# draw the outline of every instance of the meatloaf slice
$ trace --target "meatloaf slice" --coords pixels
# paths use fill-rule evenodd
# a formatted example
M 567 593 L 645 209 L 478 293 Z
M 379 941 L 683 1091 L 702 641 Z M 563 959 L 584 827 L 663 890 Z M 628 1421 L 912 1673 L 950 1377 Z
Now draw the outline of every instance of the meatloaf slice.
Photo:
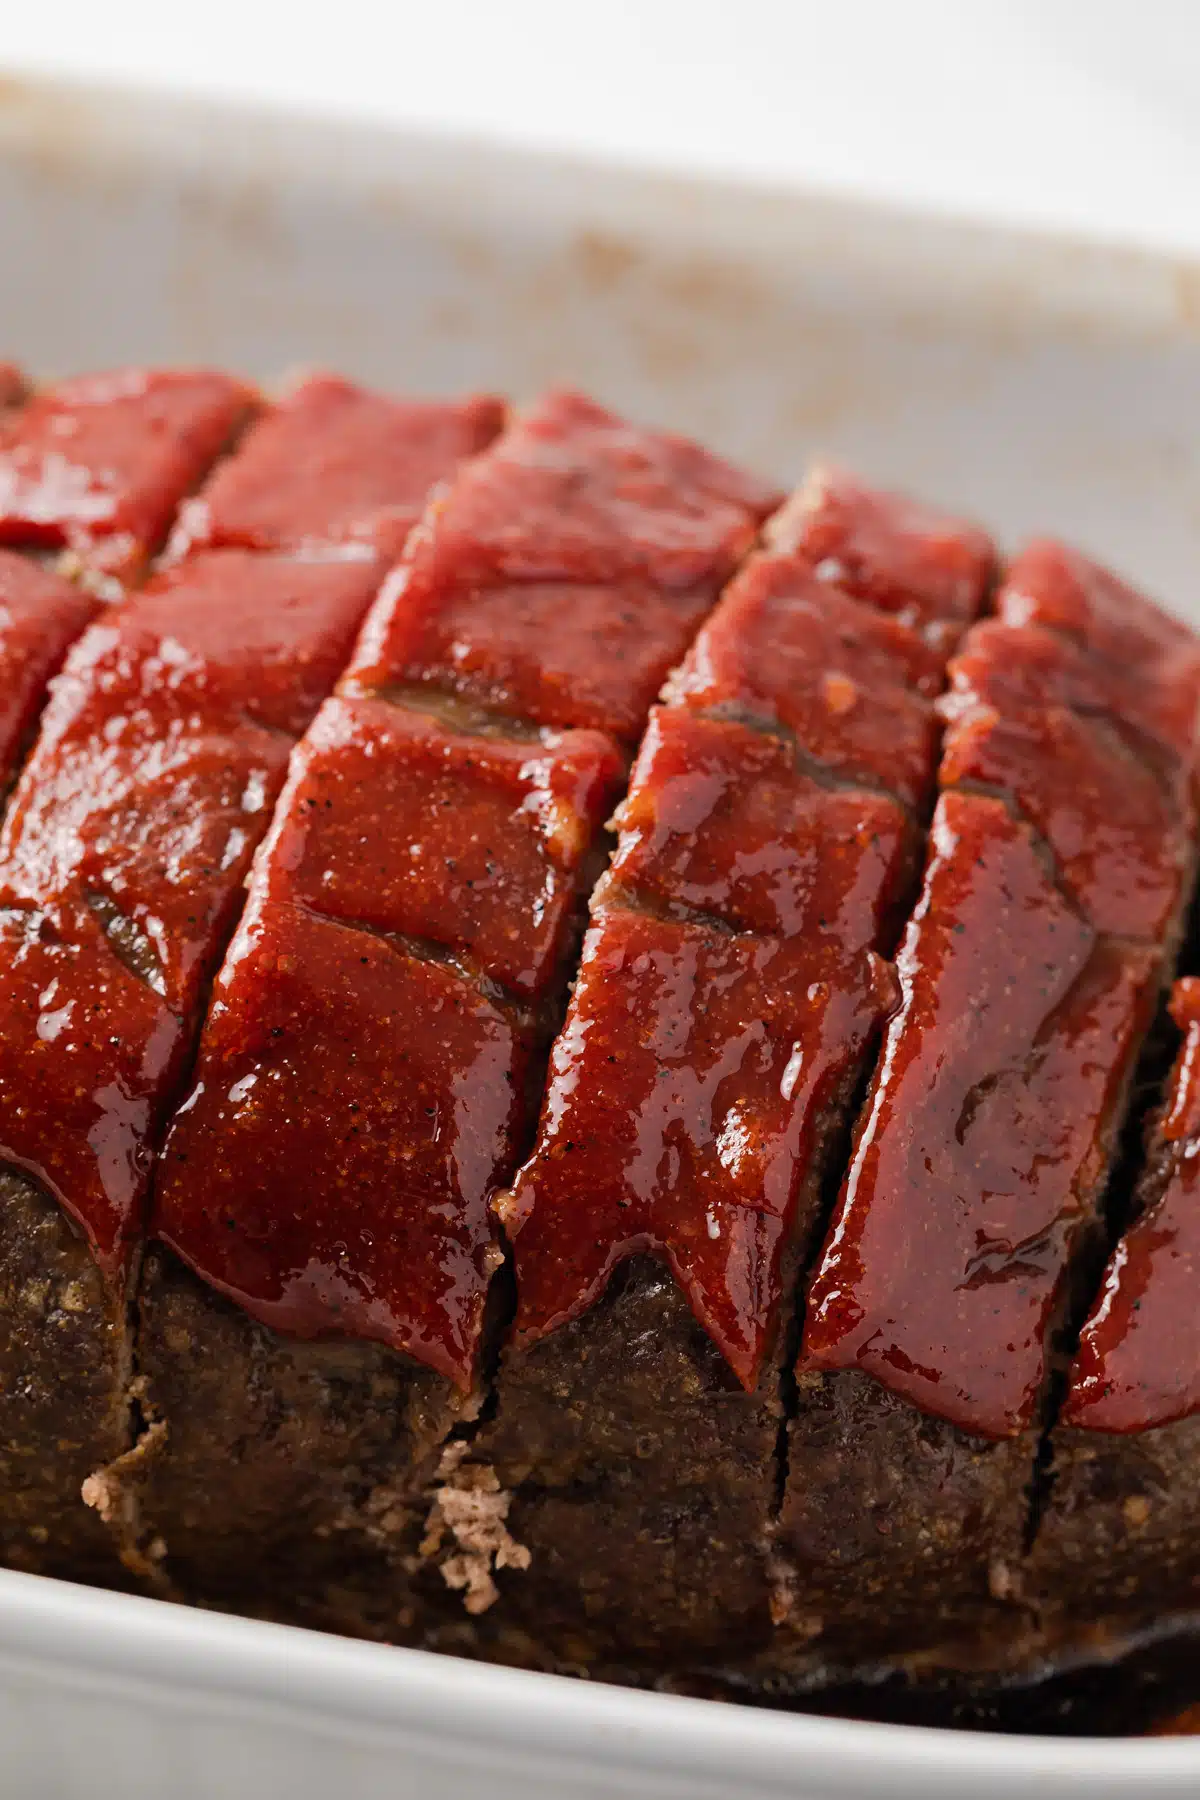
M 12 1213 L 7 1284 L 13 1293 L 39 1292 L 46 1315 L 71 1326 L 33 1336 L 18 1312 L 11 1326 L 27 1392 L 51 1396 L 56 1424 L 50 1450 L 29 1407 L 15 1414 L 7 1447 L 24 1514 L 47 1534 L 13 1554 L 63 1573 L 93 1571 L 98 1519 L 79 1500 L 82 1478 L 128 1448 L 131 1348 L 126 1327 L 126 1290 L 140 1253 L 147 1182 L 166 1108 L 179 1093 L 213 970 L 240 910 L 245 875 L 284 778 L 289 751 L 340 673 L 384 565 L 366 545 L 358 555 L 266 556 L 235 550 L 210 551 L 164 573 L 92 624 L 68 655 L 0 834 L 0 1164 Z M 116 1480 L 98 1473 L 86 1485 L 95 1507 L 127 1526 Z M 87 1353 L 86 1372 L 69 1359 Z
M 1063 1322 L 1094 1275 L 1104 1236 L 1102 1205 L 1139 1053 L 1178 943 L 1194 870 L 1195 644 L 1183 629 L 1074 554 L 1043 544 L 1016 563 L 998 597 L 998 620 L 975 627 L 953 665 L 946 741 L 925 886 L 898 959 L 902 1002 L 889 1027 L 829 1236 L 809 1291 L 779 1541 L 789 1600 L 774 1653 L 775 1666 L 800 1671 L 822 1661 L 862 1666 L 890 1656 L 955 1667 L 1025 1655 L 1031 1642 L 1021 1591 L 1028 1494 Z
M 147 1408 L 167 1433 L 136 1473 L 144 1533 L 165 1540 L 170 1574 L 187 1594 L 386 1637 L 414 1634 L 412 1576 L 426 1508 L 423 1493 L 453 1427 L 480 1408 L 490 1288 L 502 1255 L 486 1202 L 525 1152 L 606 819 L 654 693 L 753 540 L 774 495 L 691 444 L 633 427 L 576 395 L 555 393 L 536 406 L 434 502 L 368 620 L 350 670 L 301 746 L 204 1031 L 194 1085 L 165 1147 L 140 1307 L 139 1361 Z M 465 1551 L 451 1573 L 470 1584 L 476 1571 Z M 501 1508 L 487 1528 L 503 1542 Z
M 165 1107 L 178 1092 L 213 962 L 231 928 L 255 843 L 271 817 L 306 684 L 332 683 L 378 578 L 370 564 L 288 564 L 221 551 L 161 579 L 89 627 L 69 655 L 0 834 L 0 1163 L 26 1178 L 8 1189 L 23 1215 L 18 1245 L 35 1229 L 25 1216 L 62 1207 L 82 1234 L 104 1281 L 107 1361 L 90 1365 L 86 1384 L 53 1359 L 70 1337 L 48 1339 L 39 1380 L 73 1397 L 81 1417 L 62 1440 L 95 1447 L 95 1386 L 107 1375 L 106 1417 L 120 1418 L 129 1357 L 123 1339 L 125 1282 L 136 1257 L 150 1163 Z M 81 1273 L 81 1247 L 54 1219 L 37 1231 L 42 1247 L 60 1246 L 41 1274 L 55 1287 L 69 1282 L 97 1305 L 93 1279 Z M 68 1469 L 22 1431 L 25 1457 L 43 1450 L 39 1473 L 47 1493 L 61 1506 L 64 1487 L 80 1488 L 74 1456 Z M 119 1435 L 108 1446 L 107 1461 L 124 1447 Z
M 72 379 L 38 391 L 0 424 L 0 544 L 69 552 L 71 561 L 105 597 L 118 596 L 122 585 L 138 578 L 167 535 L 180 499 L 198 484 L 215 458 L 227 447 L 256 403 L 251 391 L 231 377 L 211 371 L 126 369 Z
M 768 1533 L 776 1495 L 797 1273 L 822 1222 L 822 1190 L 892 988 L 886 957 L 911 887 L 937 759 L 935 707 L 949 646 L 988 590 L 993 551 L 983 534 L 831 473 L 816 477 L 767 527 L 768 548 L 736 578 L 655 710 L 622 808 L 616 858 L 596 892 L 571 1008 L 557 1041 L 535 1149 L 496 1208 L 513 1243 L 518 1302 L 491 1409 L 463 1460 L 447 1465 L 427 1544 L 455 1576 L 474 1496 L 512 1493 L 506 1527 L 528 1553 L 527 1568 L 497 1558 L 494 1606 L 482 1581 L 468 1593 L 476 1623 L 447 1622 L 436 1641 L 555 1666 L 679 1666 L 746 1655 L 770 1641 L 775 1593 Z
M 1054 1654 L 1076 1657 L 1087 1651 L 1110 1654 L 1142 1630 L 1195 1629 L 1200 1610 L 1200 1545 L 1196 1532 L 1195 1469 L 1200 1443 L 1200 1335 L 1196 1328 L 1196 1279 L 1200 1250 L 1197 1171 L 1200 1159 L 1200 983 L 1193 976 L 1176 984 L 1170 1009 L 1182 1038 L 1162 1106 L 1148 1130 L 1147 1155 L 1130 1225 L 1114 1251 L 1085 1324 L 1052 1443 L 1051 1486 L 1030 1564 Z

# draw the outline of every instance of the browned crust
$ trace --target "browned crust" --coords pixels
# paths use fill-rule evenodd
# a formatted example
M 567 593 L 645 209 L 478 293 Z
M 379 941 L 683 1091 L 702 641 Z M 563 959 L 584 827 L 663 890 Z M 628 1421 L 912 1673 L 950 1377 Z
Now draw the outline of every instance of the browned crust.
M 965 1668 L 1009 1660 L 1030 1634 L 1032 1620 L 1020 1603 L 1022 1551 L 1038 1437 L 1036 1430 L 999 1442 L 970 1436 L 948 1422 L 927 1415 L 856 1370 L 801 1375 L 796 1416 L 790 1424 L 788 1484 L 778 1534 L 788 1587 L 777 1649 L 782 1661 L 804 1661 L 805 1645 L 819 1646 L 821 1658 L 846 1666 L 902 1655 L 912 1668 L 926 1660 Z
M 182 1598 L 401 1642 L 414 1634 L 410 1571 L 428 1510 L 423 1490 L 461 1404 L 445 1380 L 383 1346 L 363 1341 L 303 1341 L 272 1332 L 205 1286 L 169 1253 L 154 1247 L 147 1256 L 139 1294 L 138 1387 L 149 1430 L 145 1455 L 129 1469 L 124 1485 L 136 1507 L 138 1542 Z
M 1128 1436 L 1065 1428 L 1055 1433 L 1048 1502 L 1030 1561 L 1030 1584 L 1044 1610 L 1050 1650 L 1105 1652 L 1145 1626 L 1162 1626 L 1200 1614 L 1200 1414 Z
M 429 1585 L 431 1611 L 443 1617 L 434 1642 L 554 1667 L 623 1663 L 646 1665 L 755 1650 L 769 1637 L 770 1581 L 765 1533 L 782 1412 L 777 1371 L 769 1368 L 757 1392 L 746 1394 L 691 1311 L 670 1272 L 649 1258 L 636 1258 L 619 1269 L 605 1295 L 583 1315 L 528 1350 L 505 1354 L 494 1416 L 484 1424 L 457 1479 L 470 1479 L 472 1469 L 494 1470 L 500 1491 L 511 1495 L 506 1528 L 529 1560 L 495 1571 L 498 1600 L 471 1625 L 456 1598 Z
M 56 1201 L 26 1175 L 0 1166 L 0 1493 L 0 1561 L 18 1569 L 110 1585 L 124 1580 L 112 1539 L 100 1515 L 110 1504 L 103 1488 L 89 1487 L 92 1506 L 83 1499 L 83 1486 L 96 1470 L 123 1454 L 131 1441 L 127 1391 L 130 1349 L 124 1302 L 109 1291 L 85 1243 Z

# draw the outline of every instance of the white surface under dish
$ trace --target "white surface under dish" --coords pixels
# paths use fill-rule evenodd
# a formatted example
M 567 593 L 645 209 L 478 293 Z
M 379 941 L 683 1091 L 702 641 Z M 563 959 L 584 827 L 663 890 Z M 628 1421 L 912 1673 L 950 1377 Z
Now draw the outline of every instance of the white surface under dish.
M 550 379 L 569 379 L 646 420 L 684 429 L 787 480 L 818 450 L 978 516 L 1009 542 L 1039 527 L 1079 540 L 1200 623 L 1200 268 L 1163 259 L 937 222 L 780 191 L 607 170 L 491 146 L 110 91 L 6 81 L 0 91 L 0 349 L 42 375 L 127 361 L 217 360 L 268 378 L 295 361 L 322 362 L 399 389 L 439 392 L 488 385 L 526 396 Z M 1003 1739 L 790 1716 L 474 1666 L 0 1573 L 0 1793 L 68 1800 L 120 1792 L 123 1800 L 383 1800 L 827 1800 L 1195 1794 L 1200 1783 L 1200 1743 Z

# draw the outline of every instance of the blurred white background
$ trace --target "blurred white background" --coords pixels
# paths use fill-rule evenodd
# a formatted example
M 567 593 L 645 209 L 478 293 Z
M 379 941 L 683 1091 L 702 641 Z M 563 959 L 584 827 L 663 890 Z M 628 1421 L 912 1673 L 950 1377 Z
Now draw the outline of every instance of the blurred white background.
M 206 0 L 183 7 L 146 0 L 0 0 L 0 65 L 150 80 L 492 133 L 533 142 L 787 179 L 1200 253 L 1200 0 L 606 0 L 586 6 L 574 0 L 353 0 L 284 6 L 253 0 Z

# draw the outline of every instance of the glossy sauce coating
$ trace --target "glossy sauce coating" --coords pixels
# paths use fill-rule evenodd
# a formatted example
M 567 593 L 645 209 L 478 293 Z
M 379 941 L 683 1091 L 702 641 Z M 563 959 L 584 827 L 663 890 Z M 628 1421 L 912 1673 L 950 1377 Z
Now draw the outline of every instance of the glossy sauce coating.
M 17 553 L 0 550 L 0 806 L 17 770 L 18 759 L 35 724 L 48 680 L 60 665 L 70 643 L 77 637 L 97 608 L 95 598 Z
M 863 1369 L 925 1410 L 987 1437 L 1013 1435 L 1034 1421 L 1044 1371 L 1045 1341 L 1076 1236 L 1090 1224 L 1089 1178 L 1103 1165 L 1119 1116 L 1115 1111 L 1153 1007 L 1159 965 L 1153 951 L 1107 947 L 1057 889 L 1030 835 L 996 800 L 947 793 L 938 804 L 924 892 L 898 959 L 903 1002 L 891 1022 L 838 1211 L 810 1292 L 801 1367 Z
M 371 616 L 346 682 L 346 692 L 368 693 L 419 684 L 440 686 L 512 717 L 551 727 L 594 727 L 633 743 L 667 672 L 679 659 L 720 587 L 752 545 L 758 522 L 778 496 L 682 439 L 633 429 L 578 395 L 556 392 L 513 425 L 496 453 L 469 470 L 414 536 L 407 559 Z
M 777 551 L 754 559 L 731 585 L 652 717 L 618 821 L 621 835 L 610 873 L 598 890 L 567 1022 L 555 1045 L 535 1150 L 496 1207 L 513 1241 L 518 1293 L 516 1343 L 534 1343 L 596 1300 L 623 1259 L 647 1251 L 670 1265 L 700 1321 L 745 1387 L 753 1390 L 778 1342 L 794 1257 L 816 1226 L 821 1171 L 874 1035 L 898 996 L 880 954 L 911 873 L 914 830 L 907 808 L 927 804 L 934 774 L 934 697 L 943 677 L 943 657 L 922 630 L 871 609 L 815 574 L 803 557 Z M 863 587 L 895 595 L 913 564 L 905 548 L 893 571 L 866 566 L 881 509 L 897 532 L 900 510 L 867 495 L 858 571 Z M 767 527 L 768 542 L 781 542 L 793 505 Z M 991 557 L 980 558 L 974 605 L 981 604 Z
M 792 938 L 809 932 L 837 933 L 846 944 L 872 944 L 906 891 L 912 871 L 915 833 L 890 795 L 857 789 L 823 786 L 808 767 L 801 768 L 789 741 L 727 720 L 710 718 L 681 707 L 659 707 L 652 712 L 626 798 L 615 818 L 621 834 L 611 868 L 613 883 L 651 896 L 663 908 L 710 915 L 735 929 Z
M 907 627 L 840 592 L 785 556 L 757 558 L 735 585 L 719 613 L 700 634 L 670 686 L 669 697 L 677 703 L 785 730 L 834 779 L 879 785 L 917 809 L 933 782 L 938 734 L 932 704 L 944 678 L 944 658 Z
M 115 1280 L 121 1275 L 134 1219 L 149 1176 L 153 1124 L 163 1091 L 172 1089 L 182 1076 L 185 1045 L 178 1016 L 158 993 L 116 955 L 99 918 L 87 907 L 59 907 L 55 919 L 34 909 L 12 908 L 0 901 L 0 975 L 4 990 L 0 1034 L 0 1160 L 26 1170 L 49 1190 L 86 1233 L 100 1267 Z
M 367 544 L 346 555 L 267 555 L 234 548 L 199 553 L 95 621 L 69 653 L 0 836 L 0 964 L 4 975 L 0 1049 L 0 1158 L 25 1168 L 48 1186 L 85 1231 L 105 1272 L 118 1279 L 141 1226 L 150 1165 L 168 1107 L 180 1089 L 208 982 L 242 907 L 245 878 L 283 782 L 290 750 L 343 668 L 384 564 Z M 163 534 L 168 485 L 201 473 L 199 418 L 214 454 L 229 433 L 215 434 L 216 407 L 200 408 L 193 390 L 209 378 L 132 376 L 69 384 L 29 408 L 47 433 L 95 453 L 122 525 L 154 515 L 153 541 Z M 414 427 L 422 456 L 430 434 L 430 411 L 420 408 Z M 219 378 L 226 395 L 243 391 Z M 28 1101 L 35 1071 L 37 1106 Z
M 836 896 L 830 894 L 827 929 L 791 939 L 728 933 L 604 905 L 589 930 L 567 1024 L 556 1040 L 537 1146 L 499 1212 L 515 1244 L 518 1287 L 517 1342 L 538 1339 L 596 1299 L 617 1263 L 643 1249 L 663 1255 L 682 1285 L 698 1318 L 747 1389 L 754 1387 L 777 1320 L 784 1239 L 810 1223 L 795 1212 L 823 1110 L 833 1103 L 893 998 L 888 969 L 870 950 L 845 949 L 838 936 Z
M 1148 670 L 1157 679 L 1178 655 L 1193 662 L 1200 650 L 1193 632 L 1110 571 L 1079 552 L 1056 541 L 1040 539 L 1029 544 L 1010 566 L 997 599 L 996 615 L 1004 624 L 1037 624 L 1068 636 L 1126 680 L 1127 704 L 1137 695 L 1136 675 Z M 1192 742 L 1193 716 L 1179 747 L 1188 752 Z
M 327 701 L 294 760 L 286 800 L 264 857 L 263 891 L 346 923 L 415 939 L 458 953 L 499 984 L 533 1000 L 555 982 L 569 943 L 581 863 L 618 795 L 625 768 L 610 739 L 596 732 L 545 733 L 531 741 L 478 736 L 386 701 L 338 698 Z
M 244 878 L 283 781 L 293 726 L 305 724 L 320 699 L 313 680 L 342 666 L 379 574 L 371 564 L 306 564 L 221 551 L 194 564 L 190 580 L 178 572 L 95 621 L 71 651 L 0 833 L 0 904 L 10 923 L 2 944 L 5 1078 L 0 1084 L 0 1156 L 39 1175 L 85 1228 L 104 1267 L 116 1271 L 136 1223 L 156 1127 L 178 1077 L 206 980 L 240 909 Z M 40 1107 L 30 1107 L 17 1070 L 38 1068 Z M 127 1147 L 115 1161 L 107 1147 L 115 1135 Z M 119 1044 L 124 1072 L 110 1069 Z
M 337 1330 L 394 1344 L 460 1384 L 474 1360 L 488 1281 L 497 1260 L 485 1203 L 497 1171 L 511 1167 L 518 1151 L 531 1043 L 519 1020 L 446 966 L 414 956 L 388 940 L 255 896 L 216 987 L 196 1083 L 166 1144 L 158 1187 L 156 1234 L 266 1324 L 305 1337 Z
M 245 386 L 218 372 L 127 370 L 69 380 L 39 392 L 12 416 L 0 422 L 0 544 L 68 549 L 76 553 L 89 571 L 126 582 L 134 578 L 165 538 L 179 501 L 193 488 L 251 410 L 255 398 Z
M 1051 849 L 1063 884 L 1101 932 L 1160 942 L 1181 909 L 1191 872 L 1194 819 L 1189 768 L 1128 724 L 1124 688 L 1093 655 L 1042 628 L 989 622 L 976 628 L 951 666 L 951 687 L 941 706 L 948 721 L 941 774 L 942 785 L 981 787 L 1000 794 L 1033 825 Z
M 1171 1014 L 1183 1037 L 1168 1088 L 1165 1107 L 1151 1134 L 1149 1165 L 1140 1196 L 1142 1209 L 1112 1255 L 1096 1302 L 1084 1327 L 1060 1420 L 1066 1426 L 1103 1432 L 1133 1433 L 1181 1420 L 1200 1409 L 1200 1334 L 1196 1329 L 1197 1282 L 1200 1277 L 1200 979 L 1179 980 L 1172 993 Z
M 254 424 L 234 456 L 219 466 L 202 492 L 184 504 L 167 553 L 176 560 L 197 548 L 224 546 L 269 550 L 360 545 L 390 556 L 398 555 L 419 517 L 429 490 L 462 460 L 485 447 L 504 423 L 502 403 L 485 397 L 453 406 L 438 402 L 399 401 L 328 373 L 309 376 Z
M 347 656 L 354 632 L 379 580 L 375 565 L 306 563 L 216 551 L 195 562 L 186 578 L 177 570 L 93 623 L 71 651 L 43 720 L 38 743 L 16 791 L 0 841 L 0 900 L 52 910 L 66 900 L 121 914 L 145 940 L 159 970 L 158 985 L 176 1011 L 188 1011 L 224 912 L 234 903 L 250 849 L 265 830 L 285 772 L 292 736 L 304 729 Z
M 934 511 L 904 495 L 870 488 L 844 469 L 820 466 L 774 520 L 769 541 L 773 547 L 802 559 L 820 579 L 884 612 L 893 614 L 945 653 L 978 612 L 980 596 L 989 585 L 995 562 L 995 549 L 986 533 L 957 518 Z
M 690 445 L 634 429 L 574 395 L 553 395 L 513 427 L 432 504 L 398 572 L 381 591 L 347 676 L 298 754 L 203 1036 L 195 1086 L 169 1136 L 156 1198 L 155 1231 L 200 1273 L 269 1325 L 297 1333 L 348 1332 L 380 1338 L 470 1389 L 490 1274 L 500 1257 L 486 1197 L 510 1176 L 528 1133 L 544 1070 L 546 1006 L 557 1006 L 601 827 L 619 791 L 626 760 L 614 739 L 638 735 L 653 688 L 755 532 L 767 493 Z
M 1079 1245 L 1096 1241 L 1100 1202 L 1135 1066 L 1191 879 L 1197 664 L 1190 634 L 1094 565 L 1059 546 L 1042 544 L 1019 556 L 997 598 L 998 622 L 975 626 L 952 665 L 952 685 L 940 708 L 949 720 L 931 862 L 899 963 L 905 1003 L 890 1025 L 835 1218 L 811 1286 L 800 1366 L 809 1369 L 862 1368 L 927 1411 L 983 1436 L 1002 1438 L 1036 1424 L 1044 1395 L 1047 1348 Z
M 1102 681 L 1104 709 L 1122 721 L 1128 734 L 1140 734 L 1147 754 L 1194 783 L 1200 722 L 1200 644 L 1192 631 L 1107 570 L 1076 551 L 1050 540 L 1037 540 L 1012 563 L 997 599 L 997 615 L 1004 625 L 1040 627 L 1076 644 L 1098 668 L 1094 679 Z

